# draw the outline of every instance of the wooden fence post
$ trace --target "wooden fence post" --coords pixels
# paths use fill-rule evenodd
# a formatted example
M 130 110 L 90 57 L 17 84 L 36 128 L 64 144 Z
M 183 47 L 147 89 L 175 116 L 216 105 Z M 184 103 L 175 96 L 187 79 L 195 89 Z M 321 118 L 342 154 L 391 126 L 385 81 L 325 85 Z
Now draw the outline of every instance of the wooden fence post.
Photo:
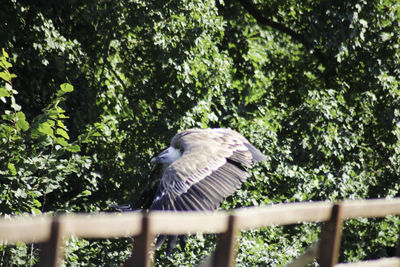
M 237 218 L 235 215 L 231 214 L 228 221 L 228 227 L 227 232 L 219 234 L 218 238 L 218 242 L 216 248 L 212 266 L 217 267 L 229 267 L 234 266 L 237 251 L 237 239 L 238 237 Z
M 338 261 L 339 252 L 340 248 L 341 235 L 342 219 L 341 212 L 342 214 L 342 208 L 341 204 L 334 204 L 330 218 L 323 226 L 321 234 L 321 240 L 318 251 L 318 262 L 321 267 L 331 267 L 335 265 Z
M 398 235 L 397 245 L 395 253 L 395 257 L 396 257 L 400 258 L 400 232 Z
M 49 240 L 41 245 L 40 256 L 39 260 L 38 267 L 56 267 L 61 266 L 64 256 L 63 233 L 64 235 L 63 226 L 64 226 L 61 217 L 56 217 L 52 220 L 51 227 L 51 231 Z
M 131 267 L 135 266 L 146 267 L 150 266 L 150 260 L 151 244 L 154 239 L 154 235 L 150 228 L 150 218 L 148 215 L 144 215 L 142 219 L 142 229 L 140 234 L 134 238 L 134 242 L 132 254 L 130 258 L 125 262 L 124 267 Z

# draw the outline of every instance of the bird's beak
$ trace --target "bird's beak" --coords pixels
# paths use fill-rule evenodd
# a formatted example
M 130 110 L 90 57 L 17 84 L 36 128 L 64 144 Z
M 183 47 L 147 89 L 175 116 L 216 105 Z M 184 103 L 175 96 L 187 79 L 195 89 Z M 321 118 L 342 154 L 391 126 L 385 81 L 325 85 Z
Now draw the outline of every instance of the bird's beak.
M 168 153 L 168 149 L 166 149 L 164 150 L 159 154 L 155 157 L 152 158 L 150 162 L 153 164 L 158 163 L 160 163 L 160 158 L 163 158 L 161 157 Z
M 154 164 L 158 162 L 159 160 L 158 156 L 154 157 L 153 157 L 150 162 L 152 164 Z

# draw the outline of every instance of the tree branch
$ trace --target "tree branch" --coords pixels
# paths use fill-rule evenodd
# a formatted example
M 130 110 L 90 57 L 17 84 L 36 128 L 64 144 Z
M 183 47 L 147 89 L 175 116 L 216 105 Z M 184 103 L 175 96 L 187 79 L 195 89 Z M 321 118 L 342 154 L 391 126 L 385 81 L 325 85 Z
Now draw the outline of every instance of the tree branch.
M 278 23 L 268 18 L 264 17 L 261 13 L 250 0 L 237 0 L 241 5 L 248 13 L 254 17 L 257 22 L 261 25 L 267 26 L 271 27 L 288 35 L 294 39 L 301 43 L 308 49 L 313 51 L 315 55 L 319 60 L 320 62 L 326 66 L 328 61 L 319 49 L 316 49 L 313 45 L 306 41 L 303 35 L 300 34 L 286 26 Z
M 269 26 L 289 35 L 290 36 L 295 39 L 302 43 L 304 42 L 302 35 L 301 35 L 297 33 L 293 30 L 287 27 L 286 26 L 273 21 L 263 16 L 250 0 L 238 0 L 241 5 L 245 9 L 255 18 L 258 23 L 262 25 Z

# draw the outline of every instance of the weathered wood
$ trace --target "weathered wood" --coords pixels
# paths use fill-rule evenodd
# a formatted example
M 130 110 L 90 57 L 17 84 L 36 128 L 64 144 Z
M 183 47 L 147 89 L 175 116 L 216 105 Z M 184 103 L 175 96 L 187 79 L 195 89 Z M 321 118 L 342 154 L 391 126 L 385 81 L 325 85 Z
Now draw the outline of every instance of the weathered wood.
M 305 267 L 310 265 L 318 255 L 318 250 L 320 245 L 320 241 L 318 241 L 311 245 L 303 254 L 302 254 L 290 263 L 285 266 L 288 267 Z
M 69 214 L 54 218 L 50 216 L 31 216 L 0 219 L 0 240 L 4 240 L 8 244 L 12 244 L 18 241 L 40 243 L 44 243 L 41 253 L 41 261 L 39 266 L 57 266 L 63 257 L 62 236 L 68 236 L 73 235 L 85 238 L 100 238 L 136 236 L 135 249 L 135 266 L 146 266 L 150 264 L 148 257 L 154 236 L 158 234 L 170 234 L 175 235 L 200 232 L 209 233 L 226 233 L 220 236 L 229 241 L 220 241 L 228 243 L 233 247 L 222 247 L 234 256 L 236 235 L 239 228 L 244 230 L 275 225 L 284 225 L 302 222 L 329 221 L 324 231 L 321 247 L 328 256 L 325 256 L 321 248 L 319 254 L 320 260 L 325 259 L 328 263 L 320 266 L 332 266 L 336 261 L 339 248 L 341 218 L 345 219 L 361 217 L 384 217 L 388 215 L 400 215 L 400 198 L 395 199 L 382 199 L 347 201 L 335 206 L 331 203 L 325 202 L 294 203 L 273 205 L 265 207 L 256 207 L 234 210 L 230 218 L 225 212 L 208 213 L 192 212 L 187 213 L 179 212 L 153 212 L 143 218 L 141 213 L 74 215 Z M 338 214 L 331 214 L 332 207 Z M 400 256 L 400 245 L 396 255 Z M 233 265 L 225 260 L 223 264 Z M 222 260 L 215 257 L 215 261 Z M 326 230 L 330 226 L 332 230 Z M 142 248 L 140 244 L 145 244 Z
M 347 219 L 361 217 L 365 218 L 369 218 L 374 217 L 374 218 L 383 217 L 390 215 L 400 215 L 400 198 L 396 198 L 392 199 L 376 199 L 364 200 L 342 201 L 342 214 L 343 218 Z
M 238 226 L 244 230 L 274 225 L 283 225 L 304 222 L 324 221 L 329 219 L 332 204 L 328 202 L 309 202 L 307 203 L 289 203 L 260 207 L 246 208 L 232 211 L 238 218 Z M 139 213 L 127 214 L 113 214 L 77 215 L 69 214 L 62 216 L 67 222 L 66 231 L 82 237 L 97 238 L 116 236 L 135 235 L 139 230 L 135 222 L 143 215 Z M 160 233 L 181 234 L 188 232 L 222 232 L 226 230 L 228 216 L 225 212 L 210 213 L 188 212 L 153 212 L 149 215 L 155 217 L 154 229 Z M 0 239 L 12 244 L 18 241 L 31 242 L 41 242 L 48 239 L 50 234 L 51 216 L 28 216 L 24 217 L 16 217 L 9 219 L 0 219 Z M 383 217 L 389 215 L 400 215 L 400 198 L 394 199 L 382 199 L 351 201 L 342 201 L 343 218 L 370 217 Z M 177 226 L 176 221 L 182 222 Z
M 341 235 L 342 219 L 342 204 L 335 204 L 332 208 L 331 218 L 324 224 L 322 229 L 320 245 L 318 251 L 318 262 L 321 267 L 332 267 L 337 263 L 339 254 L 340 246 Z
M 142 267 L 146 267 L 150 266 L 151 261 L 150 260 L 150 253 L 152 252 L 151 245 L 155 237 L 152 231 L 151 226 L 151 222 L 152 218 L 147 215 L 143 217 L 142 222 L 142 226 L 140 235 L 136 236 L 134 240 L 132 255 L 129 259 L 125 262 L 124 267 L 131 267 L 135 266 Z
M 336 264 L 335 267 L 399 267 L 400 265 L 400 258 L 394 257 L 392 258 L 385 258 L 374 260 L 365 261 L 352 263 L 346 263 Z
M 63 224 L 61 218 L 54 218 L 51 224 L 51 232 L 50 237 L 48 241 L 42 244 L 40 252 L 38 267 L 58 267 L 62 266 L 62 262 L 64 258 L 63 232 Z
M 14 244 L 19 241 L 30 243 L 37 243 L 46 242 L 50 238 L 52 221 L 53 218 L 50 216 L 17 216 L 7 219 L 4 218 L 0 219 L 0 240 L 7 241 L 8 244 Z
M 230 267 L 234 266 L 237 250 L 237 241 L 239 229 L 237 223 L 237 217 L 233 214 L 229 216 L 228 224 L 228 228 L 226 232 L 219 234 L 218 241 L 215 252 L 215 255 L 213 255 L 213 265 L 211 266 L 218 267 Z
M 65 235 L 74 235 L 83 238 L 98 238 L 121 237 L 126 237 L 140 234 L 142 218 L 143 217 L 142 213 L 136 212 L 127 212 L 125 213 L 120 213 L 98 214 L 93 215 L 81 214 L 73 214 L 63 215 L 62 218 L 64 225 L 64 231 Z
M 332 203 L 326 202 L 307 202 L 305 203 L 289 203 L 274 205 L 263 207 L 258 207 L 244 208 L 234 211 L 234 213 L 238 218 L 238 227 L 243 230 L 247 230 L 262 227 L 276 225 L 284 225 L 293 224 L 301 222 L 307 222 L 324 221 L 328 220 L 331 214 Z
M 162 234 L 166 234 L 177 235 L 184 234 L 201 232 L 206 233 L 215 233 L 226 232 L 228 225 L 228 220 L 229 216 L 226 212 L 222 211 L 218 212 L 172 212 L 158 211 L 154 211 L 149 213 L 149 217 L 152 217 L 151 224 L 151 228 L 153 233 Z

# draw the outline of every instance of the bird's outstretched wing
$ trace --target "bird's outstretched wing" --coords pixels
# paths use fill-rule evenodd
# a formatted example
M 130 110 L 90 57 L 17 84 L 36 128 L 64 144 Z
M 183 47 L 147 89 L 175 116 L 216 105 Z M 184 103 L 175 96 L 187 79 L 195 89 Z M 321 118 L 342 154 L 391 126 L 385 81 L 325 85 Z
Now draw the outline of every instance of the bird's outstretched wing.
M 234 193 L 247 178 L 249 175 L 246 168 L 251 168 L 254 162 L 264 160 L 264 155 L 239 134 L 231 130 L 225 129 L 210 129 L 206 130 L 192 129 L 177 134 L 172 141 L 171 145 L 184 151 L 182 156 L 168 167 L 165 170 L 152 205 L 151 210 L 201 211 L 202 210 L 212 210 L 219 206 L 223 199 Z

